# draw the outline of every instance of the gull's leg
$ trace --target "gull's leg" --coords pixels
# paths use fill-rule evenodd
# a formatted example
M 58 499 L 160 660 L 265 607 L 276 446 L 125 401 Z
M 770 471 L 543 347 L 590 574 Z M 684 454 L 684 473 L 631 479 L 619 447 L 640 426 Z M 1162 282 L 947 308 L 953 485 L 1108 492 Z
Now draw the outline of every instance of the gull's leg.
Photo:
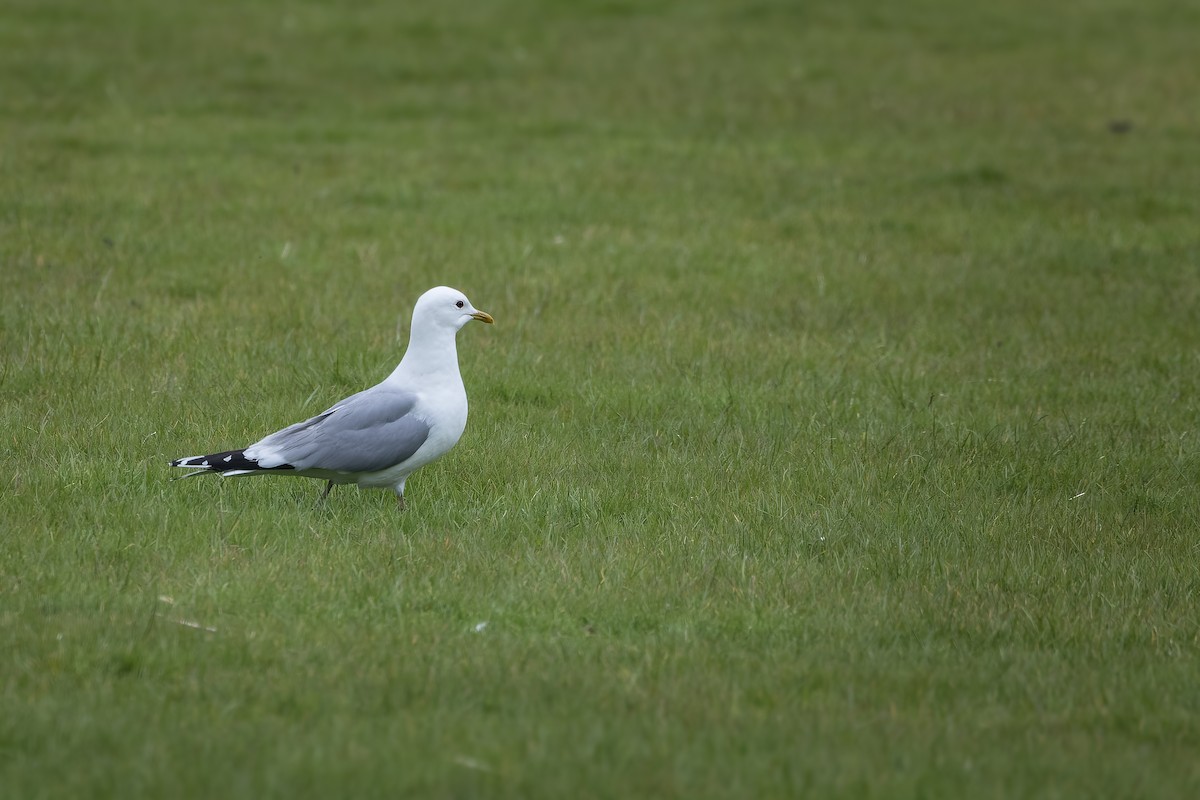
M 329 495 L 334 485 L 334 481 L 328 480 L 325 488 L 320 496 L 318 502 L 324 502 Z
M 403 494 L 398 491 L 396 495 L 399 510 L 404 511 L 406 507 L 406 503 Z

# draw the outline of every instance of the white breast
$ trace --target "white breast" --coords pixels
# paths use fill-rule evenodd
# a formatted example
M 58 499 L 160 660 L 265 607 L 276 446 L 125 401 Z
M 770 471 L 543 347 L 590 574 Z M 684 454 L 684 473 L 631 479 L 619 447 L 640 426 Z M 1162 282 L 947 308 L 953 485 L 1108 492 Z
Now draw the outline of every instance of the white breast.
M 465 429 L 468 408 L 466 394 L 459 381 L 456 392 L 452 386 L 448 391 L 423 393 L 412 412 L 430 425 L 429 436 L 419 449 L 406 461 L 384 470 L 359 476 L 356 482 L 361 487 L 398 487 L 414 471 L 446 454 L 457 444 Z

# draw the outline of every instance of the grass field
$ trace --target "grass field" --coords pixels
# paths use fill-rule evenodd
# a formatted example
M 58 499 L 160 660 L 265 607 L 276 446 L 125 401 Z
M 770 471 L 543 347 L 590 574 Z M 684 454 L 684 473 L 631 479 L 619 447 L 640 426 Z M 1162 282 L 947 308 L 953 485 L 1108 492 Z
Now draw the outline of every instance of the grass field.
M 956 2 L 619 0 L 386 3 L 11 0 L 0 13 L 0 794 L 6 798 L 115 797 L 947 797 L 1188 797 L 1200 790 L 1200 408 L 1200 74 L 1195 53 L 1200 7 L 1163 0 Z M 247 443 L 386 376 L 402 354 L 412 301 L 442 282 L 460 288 L 498 321 L 458 336 L 472 416 L 457 450 L 409 480 L 404 514 L 388 493 L 340 489 L 318 507 L 318 482 L 278 479 L 169 481 L 168 459 Z

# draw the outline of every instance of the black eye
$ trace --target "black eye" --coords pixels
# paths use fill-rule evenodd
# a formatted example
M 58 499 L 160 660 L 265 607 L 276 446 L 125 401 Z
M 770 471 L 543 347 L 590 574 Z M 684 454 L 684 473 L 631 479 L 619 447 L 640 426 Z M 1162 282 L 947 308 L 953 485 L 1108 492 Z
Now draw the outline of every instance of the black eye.
M 465 307 L 464 306 L 464 301 L 460 300 L 456 302 L 456 307 L 461 308 Z

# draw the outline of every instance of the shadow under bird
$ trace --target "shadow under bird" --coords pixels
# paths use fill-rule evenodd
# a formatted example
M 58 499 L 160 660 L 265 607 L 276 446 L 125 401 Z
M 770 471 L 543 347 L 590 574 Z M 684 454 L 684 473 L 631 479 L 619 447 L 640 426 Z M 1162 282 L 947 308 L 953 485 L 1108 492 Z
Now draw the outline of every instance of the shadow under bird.
M 462 292 L 448 287 L 436 287 L 424 293 L 415 303 L 408 347 L 399 365 L 383 382 L 349 397 L 313 417 L 280 430 L 243 449 L 177 459 L 170 466 L 195 469 L 184 477 L 217 473 L 225 477 L 272 474 L 327 480 L 322 501 L 336 484 L 355 484 L 361 488 L 392 488 L 403 509 L 405 481 L 414 471 L 446 454 L 458 442 L 465 428 L 469 406 L 457 359 L 456 333 L 471 320 L 494 323 L 490 314 L 476 309 Z

